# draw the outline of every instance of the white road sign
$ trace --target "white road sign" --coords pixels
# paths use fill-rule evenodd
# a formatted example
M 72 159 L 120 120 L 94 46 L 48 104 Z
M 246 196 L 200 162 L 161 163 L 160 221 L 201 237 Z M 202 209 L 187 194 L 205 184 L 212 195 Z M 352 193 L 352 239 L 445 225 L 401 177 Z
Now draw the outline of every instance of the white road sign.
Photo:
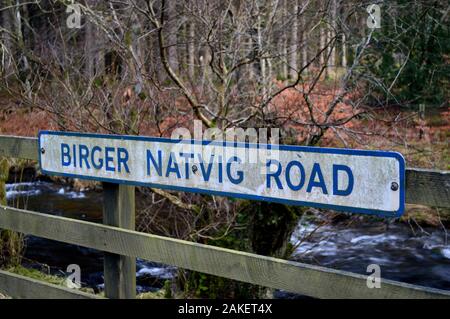
M 48 174 L 151 187 L 275 202 L 386 216 L 399 216 L 404 212 L 405 183 L 405 164 L 401 154 L 393 152 L 262 144 L 255 144 L 215 141 L 174 140 L 162 138 L 43 131 L 39 133 L 40 163 L 42 172 Z

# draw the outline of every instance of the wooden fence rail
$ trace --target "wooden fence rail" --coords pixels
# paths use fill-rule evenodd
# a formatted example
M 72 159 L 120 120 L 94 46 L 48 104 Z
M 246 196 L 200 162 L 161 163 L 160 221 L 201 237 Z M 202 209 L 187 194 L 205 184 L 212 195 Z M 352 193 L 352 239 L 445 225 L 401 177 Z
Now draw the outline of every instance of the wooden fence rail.
M 124 255 L 176 266 L 205 273 L 268 287 L 275 288 L 320 298 L 450 298 L 450 292 L 439 290 L 419 287 L 387 280 L 383 280 L 381 289 L 367 289 L 367 276 L 290 261 L 268 257 L 175 239 L 128 230 L 110 226 L 2 206 L 0 206 L 0 226 L 18 232 L 86 247 L 120 255 Z
M 119 261 L 124 260 L 128 268 L 132 267 L 131 259 L 139 258 L 236 280 L 320 298 L 450 298 L 450 291 L 427 288 L 383 279 L 380 288 L 368 289 L 367 276 L 295 262 L 165 237 L 137 232 L 132 230 L 8 207 L 0 205 L 0 227 L 36 236 L 104 251 L 111 256 L 110 263 L 117 263 L 116 272 L 109 272 L 110 280 L 117 288 L 108 293 L 106 297 L 131 297 L 126 293 L 134 288 L 133 284 L 114 278 L 122 275 L 135 276 L 132 269 L 122 269 Z M 408 203 L 445 207 L 450 207 L 450 176 L 448 172 L 414 169 L 408 169 L 406 183 L 406 199 Z M 69 298 L 87 298 L 96 296 L 44 283 L 24 277 L 0 271 L 0 291 L 14 297 L 41 298 L 46 297 Z M 36 160 L 38 152 L 37 139 L 29 138 L 0 136 L 0 156 L 23 158 Z M 120 190 L 115 189 L 109 193 L 112 199 L 127 198 L 122 196 Z M 124 207 L 117 209 L 117 218 L 122 219 L 120 211 L 126 207 L 132 207 L 133 203 L 118 202 Z M 108 224 L 117 224 L 121 227 L 134 228 L 131 224 L 118 223 L 111 220 Z M 105 273 L 108 266 L 105 262 Z
M 40 299 L 95 299 L 99 298 L 98 296 L 73 289 L 67 288 L 52 284 L 47 283 L 34 279 L 0 270 L 0 291 L 15 298 Z

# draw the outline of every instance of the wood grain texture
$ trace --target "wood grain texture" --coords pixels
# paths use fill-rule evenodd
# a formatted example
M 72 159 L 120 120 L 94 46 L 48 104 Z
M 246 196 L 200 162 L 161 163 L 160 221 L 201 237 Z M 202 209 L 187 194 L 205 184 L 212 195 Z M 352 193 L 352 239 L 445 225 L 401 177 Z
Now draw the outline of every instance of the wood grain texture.
M 31 299 L 95 299 L 99 298 L 98 296 L 72 289 L 43 282 L 30 278 L 0 270 L 0 291 L 11 297 L 20 299 L 24 298 Z
M 38 160 L 38 142 L 37 138 L 22 137 L 8 136 L 0 135 L 0 157 L 21 158 L 23 159 Z
M 104 263 L 105 295 L 107 298 L 118 299 L 134 299 L 136 296 L 136 258 L 128 256 L 109 253 L 105 253 Z M 103 209 L 103 224 L 133 230 L 135 229 L 135 188 L 132 186 L 121 185 L 109 183 L 103 183 L 104 200 Z
M 442 171 L 413 168 L 406 169 L 406 202 L 412 204 L 417 204 L 429 206 L 442 207 L 450 208 L 450 171 Z
M 406 203 L 448 208 L 450 208 L 450 171 L 439 171 L 426 169 L 412 168 L 406 168 Z M 38 160 L 38 143 L 36 138 L 4 136 L 0 136 L 0 156 Z
M 223 277 L 320 298 L 450 298 L 450 291 L 439 290 L 420 287 L 388 280 L 382 280 L 381 289 L 368 289 L 366 283 L 367 276 L 268 257 L 211 246 L 148 234 L 56 216 L 37 213 L 8 207 L 0 206 L 0 227 L 41 237 L 101 250 L 112 253 L 129 256 L 176 266 Z

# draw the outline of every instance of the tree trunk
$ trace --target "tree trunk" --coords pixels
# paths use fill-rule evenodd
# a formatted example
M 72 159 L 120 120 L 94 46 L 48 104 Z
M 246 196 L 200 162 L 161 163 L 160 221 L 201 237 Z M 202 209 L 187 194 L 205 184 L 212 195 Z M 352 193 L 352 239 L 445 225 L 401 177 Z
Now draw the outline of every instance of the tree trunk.
M 325 46 L 326 41 L 325 38 L 325 33 L 323 25 L 321 25 L 320 27 L 320 31 L 319 38 L 320 36 L 319 42 L 319 46 L 320 44 L 319 52 L 321 49 L 322 51 Z M 319 63 L 320 63 L 319 69 L 320 68 L 325 65 L 325 54 L 323 51 L 321 55 L 320 53 Z
M 288 53 L 288 37 L 284 34 L 280 42 L 280 46 L 282 49 L 282 54 L 283 60 L 282 58 L 281 75 L 282 79 L 285 80 L 288 78 L 288 63 L 287 59 Z
M 194 43 L 195 35 L 195 26 L 193 21 L 192 21 L 188 23 L 188 48 L 187 46 L 188 56 L 187 60 L 188 62 L 188 72 L 189 78 L 190 78 L 192 82 L 194 80 L 195 72 L 195 41 Z
M 5 48 L 2 52 L 2 75 L 8 77 L 13 71 L 13 65 L 12 67 L 13 59 L 13 49 L 12 40 L 10 32 L 13 33 L 12 14 L 12 9 L 3 9 L 1 13 L 2 21 L 2 28 L 6 30 L 1 33 L 1 41 Z M 4 6 L 9 6 L 13 3 L 11 0 L 7 0 Z
M 0 229 L 0 267 L 7 267 L 16 266 L 20 265 L 22 256 L 23 248 L 23 236 L 16 232 L 10 230 Z M 7 158 L 0 158 L 0 205 L 7 205 L 6 193 L 6 189 L 5 184 L 8 179 L 9 171 L 9 164 Z
M 289 56 L 290 78 L 294 81 L 297 77 L 298 68 L 297 61 L 298 38 L 298 0 L 293 0 L 292 2 L 293 8 L 292 6 L 292 11 L 294 14 L 292 26 L 291 31 L 290 29 L 291 39 Z
M 329 38 L 328 40 L 330 41 L 335 37 L 336 33 L 336 19 L 337 5 L 336 0 L 332 0 L 331 5 L 331 12 L 330 17 L 331 15 L 331 26 L 329 29 Z M 336 65 L 335 50 L 335 46 L 336 45 L 332 44 L 329 49 L 330 55 L 330 64 L 329 62 L 332 71 L 334 72 Z
M 342 35 L 342 52 L 341 65 L 343 68 L 347 68 L 347 52 L 346 41 L 346 37 L 344 33 Z
M 29 70 L 29 65 L 27 56 L 24 52 L 26 49 L 24 38 L 22 30 L 22 7 L 20 4 L 20 0 L 16 0 L 14 11 L 14 29 L 17 45 L 18 52 L 16 53 L 21 53 L 20 57 L 18 58 L 17 63 L 19 68 L 19 72 L 20 72 L 26 76 Z
M 260 77 L 259 82 L 262 87 L 262 94 L 263 98 L 266 96 L 267 92 L 267 85 L 266 62 L 264 58 L 259 58 Z M 263 51 L 262 37 L 261 22 L 261 17 L 262 16 L 258 15 L 258 18 L 257 35 L 258 54 L 260 57 Z
M 104 37 L 103 37 L 101 29 L 97 27 L 96 26 L 94 31 L 95 33 L 94 38 L 95 36 L 95 47 L 96 45 L 95 54 L 95 74 L 100 75 L 104 74 L 105 70 L 105 44 Z
M 330 70 L 331 58 L 332 54 L 330 53 L 332 49 L 331 46 L 328 46 L 326 51 L 325 52 L 325 62 L 326 66 L 325 71 L 325 77 L 328 78 L 330 74 Z M 329 42 L 332 36 L 331 33 L 329 26 L 327 26 L 327 28 L 325 32 L 325 45 L 329 44 Z
M 248 79 L 253 80 L 255 76 L 254 67 L 254 63 L 250 63 L 246 65 L 248 75 Z M 247 39 L 247 42 L 248 52 L 253 52 L 254 49 L 253 40 L 251 36 Z
M 85 68 L 85 75 L 88 80 L 93 79 L 95 72 L 95 40 L 94 36 L 95 32 L 95 26 L 90 19 L 90 17 L 86 17 L 85 30 L 84 48 Z M 93 4 L 92 0 L 88 2 L 88 6 Z
M 166 18 L 167 30 L 166 28 L 167 34 L 167 44 L 168 60 L 169 64 L 176 73 L 178 70 L 178 63 L 177 40 L 177 26 L 176 21 L 177 23 L 176 14 L 177 16 L 176 7 L 177 0 L 167 0 L 166 3 L 167 8 L 163 8 L 166 10 Z
M 302 23 L 301 41 L 302 49 L 302 55 L 301 53 L 302 59 L 302 63 L 301 67 L 303 67 L 307 65 L 308 61 L 308 52 L 307 39 L 306 34 L 307 36 L 306 27 L 306 20 L 304 16 L 304 14 L 301 19 Z M 305 70 L 306 72 L 308 71 L 306 70 Z
M 289 74 L 288 63 L 288 41 L 289 37 L 287 32 L 283 32 L 281 37 L 280 38 L 279 42 L 279 46 L 281 49 L 281 54 L 282 56 L 281 61 L 280 74 L 282 79 L 284 80 L 288 79 Z M 281 16 L 282 20 L 285 20 L 288 15 L 288 5 L 287 7 L 288 0 L 284 0 L 282 3 L 282 11 Z

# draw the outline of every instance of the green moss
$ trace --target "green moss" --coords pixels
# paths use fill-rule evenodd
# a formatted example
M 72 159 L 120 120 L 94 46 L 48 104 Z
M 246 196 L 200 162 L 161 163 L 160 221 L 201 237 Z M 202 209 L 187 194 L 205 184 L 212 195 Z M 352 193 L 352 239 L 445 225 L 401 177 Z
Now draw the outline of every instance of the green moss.
M 166 280 L 164 284 L 164 298 L 168 298 L 166 299 L 172 298 L 171 283 L 171 281 L 167 280 Z
M 277 80 L 279 81 L 283 81 L 283 82 L 287 80 L 287 79 L 284 75 L 280 74 L 277 75 Z
M 247 229 L 241 234 L 241 238 L 247 238 L 251 246 L 246 249 L 257 254 L 282 258 L 286 258 L 290 257 L 286 253 L 287 244 L 291 234 L 298 222 L 299 218 L 303 213 L 302 209 L 298 207 L 284 205 L 275 203 L 259 202 L 258 203 L 249 201 L 242 204 L 241 216 L 246 221 Z
M 26 268 L 22 266 L 13 266 L 15 267 L 10 267 L 6 269 L 6 271 L 19 275 L 52 284 L 57 285 L 64 285 L 65 279 L 64 277 L 46 274 L 38 270 L 34 269 Z
M 22 256 L 23 246 L 23 237 L 21 234 L 5 229 L 0 229 L 0 266 L 15 266 L 20 264 Z M 9 160 L 5 158 L 0 159 L 0 205 L 7 205 L 6 193 L 6 189 L 5 184 L 8 178 L 9 172 Z
M 28 268 L 21 266 L 10 267 L 5 269 L 5 271 L 15 274 L 41 281 L 50 284 L 62 286 L 67 287 L 66 282 L 66 278 L 62 276 L 53 275 L 47 274 L 41 271 L 36 269 Z M 93 288 L 83 287 L 77 290 L 87 293 L 95 294 Z M 103 292 L 98 296 L 105 296 Z
M 165 293 L 164 289 L 161 289 L 155 292 L 148 292 L 142 293 L 137 295 L 136 299 L 164 299 L 165 297 Z
M 9 163 L 8 159 L 4 158 L 2 159 L 0 159 L 0 182 L 6 182 L 7 178 L 8 180 L 9 166 L 10 166 Z

